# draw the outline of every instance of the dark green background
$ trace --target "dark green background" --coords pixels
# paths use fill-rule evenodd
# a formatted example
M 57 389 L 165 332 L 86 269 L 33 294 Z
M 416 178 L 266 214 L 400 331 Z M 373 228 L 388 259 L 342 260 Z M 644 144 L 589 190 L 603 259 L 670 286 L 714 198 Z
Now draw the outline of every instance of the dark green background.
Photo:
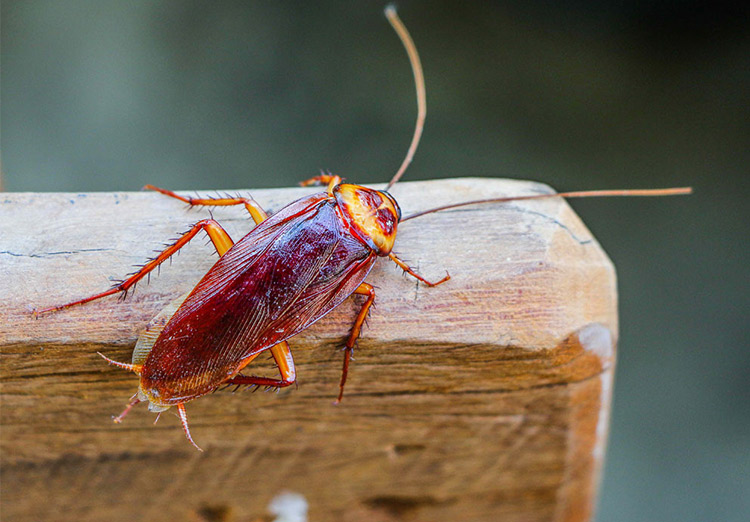
M 400 12 L 419 46 L 427 79 L 429 112 L 423 141 L 406 180 L 464 176 L 486 176 L 541 180 L 561 190 L 693 185 L 698 193 L 688 199 L 574 201 L 574 205 L 618 266 L 622 322 L 612 426 L 598 517 L 600 521 L 746 521 L 750 515 L 750 356 L 748 283 L 750 99 L 750 12 L 718 2 L 549 1 L 501 2 L 401 2 Z M 290 185 L 325 168 L 360 183 L 386 181 L 399 165 L 411 135 L 416 110 L 411 75 L 403 49 L 384 19 L 381 2 L 7 1 L 2 2 L 2 150 L 4 189 L 12 191 L 63 191 L 136 190 L 147 182 L 176 189 L 277 187 Z

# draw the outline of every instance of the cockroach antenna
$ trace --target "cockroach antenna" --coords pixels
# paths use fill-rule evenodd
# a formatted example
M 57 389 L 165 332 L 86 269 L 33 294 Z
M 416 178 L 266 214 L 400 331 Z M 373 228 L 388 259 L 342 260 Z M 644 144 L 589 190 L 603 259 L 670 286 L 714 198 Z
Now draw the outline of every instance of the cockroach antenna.
M 577 191 L 558 193 L 492 198 L 455 203 L 418 212 L 401 218 L 398 222 L 403 222 L 409 220 L 428 214 L 466 206 L 491 203 L 500 203 L 524 200 L 544 199 L 557 197 L 568 198 L 602 197 L 635 196 L 665 196 L 686 195 L 692 193 L 692 187 L 679 187 L 675 188 L 655 189 L 629 189 Z
M 424 77 L 420 59 L 415 45 L 408 31 L 396 13 L 396 9 L 393 4 L 389 4 L 385 9 L 385 15 L 393 28 L 399 37 L 407 52 L 413 73 L 416 88 L 418 111 L 417 119 L 413 136 L 406 155 L 401 165 L 396 173 L 385 188 L 387 192 L 402 176 L 410 164 L 413 158 L 421 137 L 426 116 L 426 93 Z

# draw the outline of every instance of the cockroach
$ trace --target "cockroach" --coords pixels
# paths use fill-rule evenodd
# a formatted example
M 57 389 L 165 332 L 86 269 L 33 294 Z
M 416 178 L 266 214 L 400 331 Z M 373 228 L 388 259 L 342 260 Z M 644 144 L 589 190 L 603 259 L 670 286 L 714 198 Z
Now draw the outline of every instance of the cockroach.
M 126 291 L 174 254 L 203 229 L 221 256 L 192 291 L 171 302 L 151 321 L 136 343 L 131 363 L 116 362 L 99 353 L 108 363 L 139 375 L 139 389 L 115 421 L 119 423 L 136 403 L 147 402 L 150 411 L 160 413 L 176 405 L 186 438 L 195 447 L 189 428 L 184 404 L 226 385 L 254 385 L 281 389 L 296 382 L 296 371 L 288 340 L 310 326 L 354 294 L 366 296 L 345 343 L 343 366 L 336 403 L 342 400 L 353 349 L 375 298 L 374 287 L 365 281 L 377 258 L 385 256 L 423 284 L 433 287 L 450 280 L 450 274 L 435 282 L 427 281 L 392 252 L 399 224 L 426 214 L 469 205 L 557 197 L 686 195 L 690 188 L 643 190 L 607 190 L 497 198 L 463 202 L 402 216 L 399 205 L 388 191 L 401 177 L 412 160 L 421 136 L 427 109 L 423 73 L 415 44 L 392 6 L 384 13 L 407 51 L 416 85 L 418 114 L 413 137 L 401 166 L 383 191 L 343 182 L 338 175 L 320 174 L 301 185 L 326 184 L 327 190 L 298 199 L 269 217 L 252 197 L 199 198 L 187 197 L 149 185 L 145 187 L 192 205 L 217 206 L 244 205 L 257 225 L 235 244 L 216 220 L 203 219 L 134 274 L 104 292 L 69 303 L 36 311 L 36 315 L 60 310 Z M 280 372 L 280 379 L 241 374 L 256 357 L 269 350 Z

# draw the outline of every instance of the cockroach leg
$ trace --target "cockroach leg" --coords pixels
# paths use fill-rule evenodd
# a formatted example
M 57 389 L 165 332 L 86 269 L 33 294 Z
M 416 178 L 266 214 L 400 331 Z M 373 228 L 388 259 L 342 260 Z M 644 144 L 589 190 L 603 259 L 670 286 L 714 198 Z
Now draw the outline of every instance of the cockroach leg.
M 300 182 L 300 186 L 323 185 L 327 185 L 327 192 L 332 195 L 334 187 L 342 182 L 342 178 L 337 175 L 326 174 L 322 174 Z
M 296 382 L 296 369 L 292 354 L 288 343 L 285 341 L 272 347 L 270 350 L 277 365 L 282 379 L 283 386 L 288 386 Z
M 361 308 L 358 314 L 346 343 L 345 348 L 345 352 L 339 394 L 334 404 L 340 403 L 343 397 L 344 389 L 348 374 L 349 365 L 352 358 L 353 349 L 357 339 L 360 335 L 362 326 L 366 319 L 369 311 L 375 299 L 375 292 L 373 286 L 367 283 L 362 283 L 354 292 L 355 294 L 366 295 L 367 299 Z
M 183 402 L 177 405 L 179 417 L 186 437 L 191 444 L 197 449 L 202 452 L 204 451 L 193 441 L 190 432 L 186 412 L 185 407 Z
M 187 203 L 192 206 L 223 206 L 244 205 L 247 211 L 249 212 L 256 224 L 258 224 L 267 218 L 267 214 L 259 204 L 251 197 L 236 197 L 214 198 L 197 198 L 181 196 L 172 191 L 149 185 L 144 185 L 143 190 L 152 190 Z
M 177 252 L 184 246 L 201 230 L 205 230 L 220 255 L 227 251 L 232 246 L 233 241 L 225 230 L 215 221 L 211 219 L 204 219 L 194 225 L 174 243 L 161 252 L 158 256 L 149 261 L 137 272 L 108 290 L 83 299 L 33 312 L 35 316 L 46 313 L 53 312 L 85 303 L 121 292 L 125 292 L 132 287 L 140 280 Z
M 399 259 L 391 252 L 388 257 L 407 273 L 425 284 L 430 287 L 433 287 L 441 284 L 447 281 L 452 277 L 446 271 L 446 276 L 440 280 L 436 282 L 431 282 L 425 279 L 421 276 L 415 272 L 405 263 Z
M 272 347 L 270 350 L 279 369 L 281 379 L 275 379 L 263 377 L 238 375 L 226 381 L 227 384 L 264 386 L 278 388 L 286 387 L 292 385 L 296 380 L 296 369 L 288 342 L 284 341 Z
M 136 404 L 143 402 L 135 394 L 129 402 L 123 411 L 117 416 L 113 418 L 113 422 L 117 424 L 121 423 L 125 417 Z

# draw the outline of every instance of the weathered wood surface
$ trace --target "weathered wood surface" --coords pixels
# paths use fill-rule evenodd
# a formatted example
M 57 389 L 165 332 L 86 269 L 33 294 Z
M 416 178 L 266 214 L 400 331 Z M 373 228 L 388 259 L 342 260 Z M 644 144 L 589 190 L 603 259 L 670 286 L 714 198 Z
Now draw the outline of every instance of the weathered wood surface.
M 419 286 L 391 263 L 381 259 L 368 280 L 377 287 L 377 301 L 357 350 L 343 405 L 333 406 L 341 364 L 340 346 L 356 312 L 355 297 L 291 342 L 298 368 L 298 386 L 277 393 L 219 392 L 187 404 L 194 438 L 206 451 L 200 454 L 186 442 L 176 417 L 165 414 L 156 426 L 145 407 L 137 407 L 120 426 L 110 423 L 138 386 L 135 375 L 106 365 L 96 352 L 127 362 L 140 329 L 170 300 L 188 290 L 217 258 L 198 240 L 122 303 L 110 298 L 34 320 L 30 308 L 58 304 L 105 289 L 167 240 L 207 214 L 155 193 L 0 194 L 0 301 L 2 492 L 2 520 L 273 520 L 266 508 L 273 497 L 285 490 L 301 493 L 309 504 L 311 521 L 471 520 L 580 521 L 590 518 L 605 441 L 617 327 L 615 274 L 610 261 L 566 203 L 557 199 L 468 208 L 436 214 L 402 224 L 395 250 L 428 278 L 440 278 L 447 269 L 454 279 L 437 289 Z M 503 180 L 461 179 L 400 184 L 392 191 L 406 214 L 441 204 L 489 196 L 548 191 L 543 184 Z M 308 189 L 253 190 L 254 197 L 271 212 L 312 190 Z M 222 208 L 212 211 L 236 240 L 252 225 L 241 208 Z

